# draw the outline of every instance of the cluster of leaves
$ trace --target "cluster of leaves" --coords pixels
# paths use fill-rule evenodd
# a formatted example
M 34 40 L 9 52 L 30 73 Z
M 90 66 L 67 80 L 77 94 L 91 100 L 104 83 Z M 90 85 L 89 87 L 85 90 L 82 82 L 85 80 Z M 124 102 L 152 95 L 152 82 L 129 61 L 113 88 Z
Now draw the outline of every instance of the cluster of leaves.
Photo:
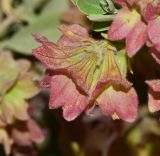
M 114 19 L 117 12 L 117 10 L 113 1 L 111 0 L 86 0 L 88 1 L 82 0 L 74 0 L 72 1 L 80 11 L 87 15 L 88 19 L 92 21 L 93 23 L 93 30 L 97 32 L 99 32 L 104 31 L 109 29 L 109 26 L 112 20 Z
M 39 92 L 39 90 L 33 80 L 33 73 L 30 72 L 29 69 L 31 65 L 29 61 L 22 59 L 17 60 L 17 61 L 13 59 L 12 54 L 8 52 L 4 52 L 0 54 L 0 79 L 1 83 L 0 88 L 0 141 L 4 146 L 5 151 L 7 155 L 14 151 L 16 155 L 17 154 L 19 153 L 19 148 L 26 146 L 31 147 L 33 142 L 37 143 L 41 143 L 44 139 L 43 133 L 42 132 L 40 128 L 36 123 L 31 117 L 31 114 L 29 114 L 29 106 L 27 102 L 27 100 L 31 98 Z M 11 148 L 14 147 L 13 149 Z

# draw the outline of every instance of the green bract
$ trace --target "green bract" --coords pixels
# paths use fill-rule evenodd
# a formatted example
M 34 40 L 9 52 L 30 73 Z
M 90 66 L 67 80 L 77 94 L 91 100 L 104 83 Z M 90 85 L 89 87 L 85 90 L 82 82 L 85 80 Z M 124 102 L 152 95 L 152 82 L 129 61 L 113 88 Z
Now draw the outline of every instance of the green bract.
M 119 67 L 119 69 L 121 73 L 123 78 L 125 78 L 127 74 L 127 60 L 126 51 L 127 50 L 123 49 L 117 53 L 116 57 L 116 61 Z
M 77 6 L 80 10 L 81 11 L 86 14 L 88 15 L 91 14 L 105 14 L 105 12 L 100 5 L 100 1 L 102 0 L 77 0 L 76 3 Z

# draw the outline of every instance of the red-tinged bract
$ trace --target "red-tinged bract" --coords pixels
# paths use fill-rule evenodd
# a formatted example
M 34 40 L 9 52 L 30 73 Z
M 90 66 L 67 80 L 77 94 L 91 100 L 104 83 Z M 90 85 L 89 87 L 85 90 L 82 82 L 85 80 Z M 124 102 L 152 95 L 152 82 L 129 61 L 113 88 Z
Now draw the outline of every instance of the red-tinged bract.
M 142 1 L 144 0 L 131 0 L 133 1 L 125 0 L 115 0 L 115 4 L 116 3 L 122 6 L 122 7 L 118 12 L 109 30 L 108 35 L 109 39 L 113 41 L 119 40 L 126 39 L 126 45 L 127 53 L 129 57 L 133 57 L 142 47 L 145 43 L 148 47 L 148 41 L 150 42 L 150 46 L 154 47 L 158 51 L 160 51 L 160 17 L 159 15 L 160 9 L 159 5 L 160 3 L 158 0 L 156 1 L 148 0 Z
M 115 113 L 117 118 L 120 118 L 126 121 L 130 122 L 135 120 L 137 116 L 137 112 L 138 100 L 137 95 L 134 89 L 131 85 L 125 78 L 124 73 L 122 73 L 115 58 L 117 51 L 108 41 L 104 40 L 96 40 L 90 37 L 86 29 L 76 24 L 72 25 L 60 25 L 59 28 L 63 33 L 57 44 L 49 41 L 44 37 L 38 34 L 34 34 L 35 39 L 42 45 L 38 48 L 33 50 L 33 55 L 37 58 L 46 66 L 47 70 L 45 78 L 41 82 L 42 86 L 50 88 L 50 101 L 49 106 L 52 110 L 61 107 L 62 107 L 63 111 L 63 115 L 66 120 L 70 121 L 74 119 L 78 116 L 84 111 L 88 111 L 88 109 L 92 108 L 97 104 L 103 112 L 107 115 L 111 115 L 115 119 Z M 118 102 L 121 95 L 127 101 L 123 102 Z M 112 111 L 105 111 L 110 109 Z
M 146 83 L 147 83 L 149 87 L 148 96 L 148 105 L 149 109 L 151 112 L 155 112 L 160 110 L 160 80 L 147 80 Z

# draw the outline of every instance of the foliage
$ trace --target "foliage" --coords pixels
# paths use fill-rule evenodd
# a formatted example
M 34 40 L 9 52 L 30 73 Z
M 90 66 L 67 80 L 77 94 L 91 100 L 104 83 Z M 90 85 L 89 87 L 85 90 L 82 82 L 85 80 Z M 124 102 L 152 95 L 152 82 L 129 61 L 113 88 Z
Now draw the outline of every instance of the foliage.
M 0 91 L 1 95 L 0 104 L 0 141 L 4 146 L 6 154 L 10 154 L 12 150 L 19 153 L 16 148 L 12 149 L 13 145 L 26 146 L 32 146 L 32 142 L 41 143 L 44 139 L 44 138 L 43 134 L 37 124 L 31 118 L 29 113 L 28 112 L 29 106 L 26 100 L 33 97 L 39 91 L 33 80 L 33 73 L 29 73 L 30 63 L 28 60 L 20 59 L 16 61 L 13 58 L 11 54 L 7 52 L 4 52 L 0 54 L 0 74 L 1 86 Z M 11 127 L 11 129 L 7 131 L 7 127 Z M 22 121 L 22 124 L 17 122 Z M 23 129 L 20 127 L 24 127 Z

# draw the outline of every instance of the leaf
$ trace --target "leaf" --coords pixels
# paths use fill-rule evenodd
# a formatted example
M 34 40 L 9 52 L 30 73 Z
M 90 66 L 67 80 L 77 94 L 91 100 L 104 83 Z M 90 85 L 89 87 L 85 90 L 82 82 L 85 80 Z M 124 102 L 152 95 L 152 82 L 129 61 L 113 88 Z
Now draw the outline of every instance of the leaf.
M 59 3 L 63 4 L 60 10 L 58 11 L 59 10 L 55 11 L 58 13 L 54 13 L 54 11 L 57 6 L 53 6 L 53 8 L 50 8 L 49 11 L 43 11 L 45 12 L 41 14 L 43 15 L 37 16 L 37 17 L 35 21 L 29 25 L 25 27 L 14 35 L 13 37 L 8 40 L 4 41 L 0 43 L 0 48 L 8 48 L 13 50 L 16 52 L 27 55 L 31 55 L 32 50 L 36 45 L 36 41 L 35 43 L 32 37 L 32 33 L 36 32 L 39 33 L 40 33 L 46 36 L 52 40 L 55 41 L 58 39 L 61 34 L 58 30 L 57 27 L 58 23 L 59 25 L 59 20 L 60 12 L 64 11 L 66 8 L 66 1 L 64 0 L 59 0 Z
M 93 24 L 93 30 L 96 32 L 100 32 L 108 30 L 110 28 L 107 26 L 107 22 L 96 22 L 94 23 Z
M 89 14 L 91 15 L 87 16 L 89 20 L 93 21 L 100 22 L 112 21 L 115 17 L 115 15 L 103 15 Z
M 12 1 L 14 0 L 4 0 L 0 1 L 0 2 L 2 10 L 5 14 L 10 15 L 12 12 Z
M 15 82 L 17 78 L 19 73 L 16 62 L 13 59 L 10 53 L 1 53 L 0 58 L 0 83 L 1 81 L 0 86 L 0 99 L 2 98 L 7 91 Z
M 80 11 L 82 11 L 84 13 L 89 15 L 90 14 L 103 14 L 106 12 L 101 8 L 100 4 L 100 0 L 77 0 L 77 3 L 76 4 Z
M 60 14 L 66 10 L 68 6 L 67 0 L 49 0 L 51 1 L 47 3 L 44 7 L 42 11 L 42 13 L 51 12 L 54 14 Z

